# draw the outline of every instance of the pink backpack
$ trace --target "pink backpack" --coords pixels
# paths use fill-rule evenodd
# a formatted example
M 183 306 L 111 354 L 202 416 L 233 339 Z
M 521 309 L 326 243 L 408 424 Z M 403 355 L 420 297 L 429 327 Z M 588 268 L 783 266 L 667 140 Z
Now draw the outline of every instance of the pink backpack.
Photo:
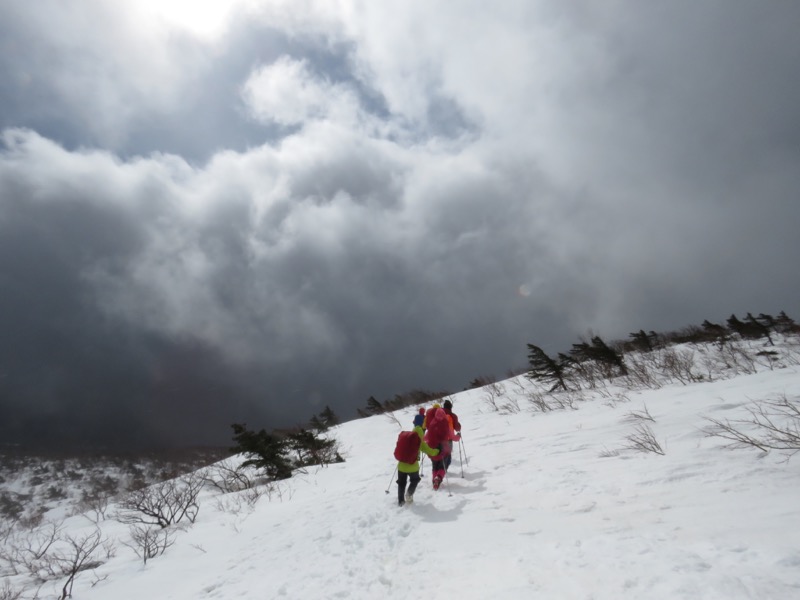
M 425 438 L 428 445 L 435 448 L 439 446 L 444 441 L 450 439 L 450 427 L 446 414 L 443 409 L 439 408 L 434 411 L 433 418 L 427 424 L 427 430 Z

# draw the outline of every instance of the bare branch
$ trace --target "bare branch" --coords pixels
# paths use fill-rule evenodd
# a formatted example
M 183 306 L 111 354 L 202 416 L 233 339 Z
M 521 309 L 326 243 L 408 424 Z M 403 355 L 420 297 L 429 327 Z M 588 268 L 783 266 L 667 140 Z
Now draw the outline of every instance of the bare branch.
M 711 426 L 705 428 L 704 433 L 709 437 L 718 437 L 733 442 L 727 446 L 734 448 L 753 447 L 767 453 L 770 450 L 765 446 L 756 438 L 746 434 L 741 431 L 740 426 L 750 424 L 745 421 L 740 421 L 735 425 L 729 421 L 720 421 L 708 418 L 707 421 L 711 422 Z
M 643 404 L 643 411 L 629 411 L 624 419 L 627 422 L 636 423 L 642 421 L 649 421 L 655 423 L 655 420 L 649 412 L 647 406 Z
M 201 471 L 200 473 L 203 483 L 211 486 L 226 494 L 252 488 L 255 484 L 248 474 L 248 469 L 235 464 L 231 461 L 223 461 Z
M 165 481 L 150 487 L 131 492 L 120 504 L 123 510 L 114 517 L 119 521 L 126 524 L 156 525 L 162 528 L 178 523 L 185 518 L 193 524 L 199 511 L 197 499 L 204 480 L 199 476 L 192 473 L 176 479 Z
M 494 382 L 486 385 L 483 389 L 484 393 L 482 398 L 485 403 L 491 408 L 493 412 L 500 412 L 501 408 L 498 404 L 498 399 L 504 397 L 506 390 L 504 385 L 500 383 Z
M 719 437 L 730 441 L 729 446 L 734 448 L 753 447 L 765 452 L 776 450 L 787 452 L 787 458 L 800 451 L 800 399 L 789 399 L 784 395 L 772 400 L 765 400 L 753 403 L 747 410 L 750 415 L 750 419 L 720 421 L 708 418 L 711 425 L 703 431 L 710 437 Z M 744 430 L 752 430 L 754 433 L 748 433 Z
M 50 554 L 51 548 L 61 539 L 62 523 L 48 522 L 44 525 L 30 532 L 15 532 L 0 550 L 0 559 L 10 573 L 15 574 L 25 571 L 36 581 L 45 581 L 58 575 L 58 571 L 51 558 Z
M 384 414 L 390 422 L 394 423 L 402 429 L 404 427 L 403 426 L 398 418 L 394 412 L 386 412 Z
M 131 539 L 131 543 L 123 543 L 132 549 L 142 560 L 145 565 L 149 559 L 165 554 L 163 553 L 174 544 L 176 533 L 174 530 L 160 528 L 141 524 L 137 524 L 130 527 Z
M 5 580 L 2 587 L 0 587 L 0 600 L 19 600 L 22 596 L 24 590 L 18 590 L 12 587 L 9 580 Z
M 104 541 L 99 529 L 87 535 L 75 537 L 69 535 L 64 538 L 66 548 L 57 550 L 53 555 L 54 561 L 59 565 L 62 575 L 67 577 L 62 589 L 61 600 L 72 597 L 72 589 L 76 576 L 82 571 L 94 569 L 101 565 L 102 561 L 95 556 L 95 552 L 102 546 Z
M 641 452 L 649 452 L 661 455 L 665 454 L 661 446 L 657 440 L 651 428 L 645 424 L 639 424 L 634 433 L 626 437 L 627 443 L 626 448 Z

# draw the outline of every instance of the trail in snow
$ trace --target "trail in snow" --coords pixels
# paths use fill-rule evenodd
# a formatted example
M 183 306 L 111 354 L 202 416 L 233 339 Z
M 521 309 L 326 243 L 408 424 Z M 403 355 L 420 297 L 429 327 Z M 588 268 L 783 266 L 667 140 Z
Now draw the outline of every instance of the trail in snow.
M 220 495 L 204 491 L 198 522 L 177 536 L 175 546 L 143 566 L 130 550 L 120 545 L 115 559 L 76 580 L 75 600 L 205 600 L 448 597 L 467 599 L 508 598 L 695 600 L 786 599 L 800 597 L 800 464 L 777 453 L 725 449 L 722 441 L 703 434 L 707 416 L 742 417 L 749 402 L 782 394 L 800 398 L 800 374 L 795 367 L 722 381 L 621 394 L 610 388 L 590 393 L 575 409 L 532 414 L 527 408 L 518 414 L 492 412 L 480 389 L 454 395 L 455 409 L 464 427 L 464 446 L 470 459 L 463 476 L 457 451 L 445 485 L 436 493 L 431 486 L 429 461 L 412 505 L 396 507 L 392 451 L 399 427 L 387 417 L 374 417 L 343 424 L 334 430 L 348 462 L 314 469 L 282 483 L 271 498 L 264 497 L 251 509 L 224 511 Z M 633 426 L 629 414 L 647 409 L 654 421 L 648 423 L 666 455 L 636 453 L 624 447 Z M 109 520 L 101 524 L 107 536 L 124 538 L 126 527 Z M 409 428 L 416 407 L 396 413 Z M 66 525 L 87 528 L 87 520 L 74 516 Z

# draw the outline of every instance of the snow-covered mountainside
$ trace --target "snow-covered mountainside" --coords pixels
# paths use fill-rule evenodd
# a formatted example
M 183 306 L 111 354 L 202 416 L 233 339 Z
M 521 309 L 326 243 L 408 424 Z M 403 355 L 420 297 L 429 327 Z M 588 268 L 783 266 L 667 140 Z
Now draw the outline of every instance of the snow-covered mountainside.
M 448 597 L 524 599 L 790 599 L 800 597 L 800 465 L 789 450 L 762 451 L 750 444 L 731 449 L 731 433 L 762 441 L 771 422 L 783 433 L 797 433 L 798 417 L 791 414 L 800 404 L 800 351 L 794 338 L 768 349 L 751 343 L 740 357 L 721 357 L 713 346 L 673 348 L 685 367 L 647 380 L 630 368 L 628 377 L 583 382 L 580 390 L 551 393 L 523 376 L 450 396 L 463 427 L 463 443 L 457 445 L 448 478 L 438 492 L 431 489 L 429 461 L 423 462 L 424 477 L 412 505 L 397 507 L 392 452 L 400 425 L 409 429 L 417 407 L 346 423 L 331 429 L 347 462 L 312 469 L 268 486 L 228 494 L 210 485 L 199 491 L 197 517 L 161 531 L 163 551 L 144 562 L 134 526 L 111 518 L 120 507 L 111 505 L 103 515 L 70 516 L 60 523 L 59 552 L 70 557 L 68 540 L 96 539 L 99 543 L 85 569 L 76 574 L 71 597 L 82 600 L 202 600 Z M 0 598 L 60 598 L 67 576 L 42 573 L 38 584 L 15 558 L 44 539 L 41 532 L 5 533 L 3 563 L 6 591 Z

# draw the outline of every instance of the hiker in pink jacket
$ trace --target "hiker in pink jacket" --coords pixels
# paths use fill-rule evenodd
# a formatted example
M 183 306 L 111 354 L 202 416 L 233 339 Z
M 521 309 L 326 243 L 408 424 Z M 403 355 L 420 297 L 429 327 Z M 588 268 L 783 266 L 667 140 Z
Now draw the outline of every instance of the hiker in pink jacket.
M 430 447 L 439 449 L 439 453 L 435 458 L 431 458 L 432 468 L 432 477 L 434 490 L 438 490 L 445 475 L 445 461 L 450 452 L 451 447 L 450 438 L 450 427 L 446 414 L 437 402 L 426 414 L 425 424 L 427 428 L 425 435 L 425 440 Z
M 452 412 L 452 403 L 449 399 L 444 402 L 443 409 L 447 416 L 449 428 L 449 435 L 447 445 L 449 451 L 447 455 L 444 459 L 445 470 L 448 470 L 452 459 L 452 453 L 453 443 L 460 440 L 461 425 L 456 414 Z

